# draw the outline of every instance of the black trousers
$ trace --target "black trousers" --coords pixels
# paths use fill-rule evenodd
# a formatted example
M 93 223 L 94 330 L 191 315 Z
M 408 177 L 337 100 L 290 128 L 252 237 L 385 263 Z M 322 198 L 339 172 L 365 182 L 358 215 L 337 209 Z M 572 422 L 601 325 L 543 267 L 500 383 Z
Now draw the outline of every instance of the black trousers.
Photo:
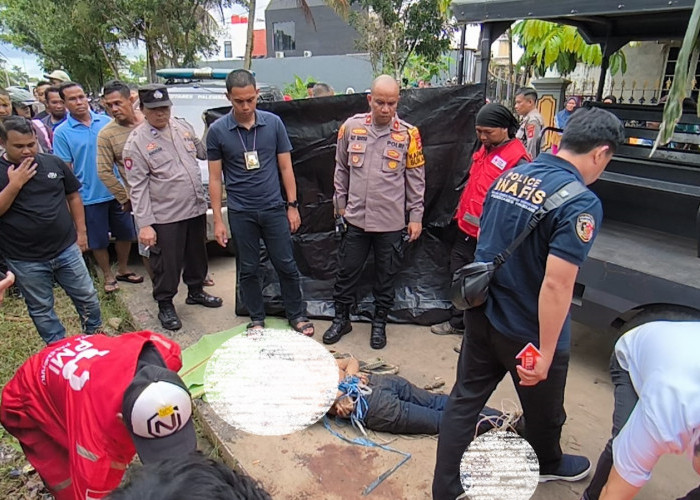
M 464 335 L 457 370 L 457 378 L 447 403 L 439 434 L 436 465 L 433 483 L 433 498 L 437 500 L 453 500 L 463 492 L 459 477 L 460 462 L 463 454 L 473 439 L 480 411 L 506 373 L 510 373 L 520 400 L 525 420 L 525 437 L 532 446 L 538 457 L 541 475 L 552 473 L 559 465 L 562 453 L 559 441 L 566 416 L 563 405 L 565 383 L 568 370 L 569 351 L 559 351 L 555 354 L 547 379 L 531 387 L 520 386 L 516 368 L 519 363 L 515 357 L 526 343 L 510 339 L 493 328 L 484 313 L 484 306 L 467 311 L 465 318 L 469 326 Z
M 477 242 L 476 238 L 469 236 L 458 228 L 456 237 L 450 253 L 450 273 L 452 274 L 465 265 L 474 262 L 475 258 L 475 253 Z M 465 330 L 464 313 L 451 305 L 449 323 L 454 328 L 461 330 Z
M 384 232 L 366 232 L 361 228 L 348 224 L 347 232 L 343 235 L 338 252 L 338 271 L 335 284 L 333 297 L 335 302 L 349 306 L 353 305 L 355 301 L 355 292 L 365 263 L 369 255 L 370 249 L 374 249 L 375 277 L 373 291 L 375 308 L 389 310 L 394 304 L 394 277 L 399 270 L 403 259 L 404 247 L 404 242 L 402 238 L 402 231 Z
M 154 224 L 153 227 L 157 235 L 157 245 L 150 247 L 150 261 L 154 275 L 153 284 L 153 298 L 159 302 L 170 302 L 177 293 L 181 275 L 190 292 L 201 291 L 208 271 L 208 261 L 206 247 L 206 214 L 194 218 L 167 224 Z

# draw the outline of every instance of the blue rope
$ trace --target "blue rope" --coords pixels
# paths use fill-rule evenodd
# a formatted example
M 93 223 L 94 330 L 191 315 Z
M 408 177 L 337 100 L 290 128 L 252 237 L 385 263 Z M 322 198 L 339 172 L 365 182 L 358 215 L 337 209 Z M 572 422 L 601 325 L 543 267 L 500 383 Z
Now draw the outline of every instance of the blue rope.
M 350 416 L 351 423 L 365 435 L 364 422 L 368 409 L 368 403 L 365 397 L 371 393 L 371 389 L 362 383 L 358 376 L 348 375 L 338 384 L 338 389 L 345 394 L 339 399 L 350 398 L 353 402 L 354 406 L 353 411 Z
M 355 403 L 353 412 L 350 417 L 352 425 L 357 428 L 366 436 L 366 433 L 363 426 L 368 408 L 368 404 L 365 396 L 371 393 L 371 389 L 363 384 L 357 376 L 348 376 L 338 384 L 338 389 L 345 393 L 341 398 L 349 397 L 353 399 Z M 368 495 L 387 478 L 397 470 L 411 458 L 411 454 L 394 449 L 388 446 L 376 443 L 366 437 L 359 437 L 352 439 L 344 436 L 333 429 L 327 416 L 324 416 L 324 426 L 333 435 L 348 443 L 368 447 L 377 447 L 387 451 L 399 454 L 403 456 L 402 460 L 394 466 L 383 473 L 363 490 L 362 496 Z

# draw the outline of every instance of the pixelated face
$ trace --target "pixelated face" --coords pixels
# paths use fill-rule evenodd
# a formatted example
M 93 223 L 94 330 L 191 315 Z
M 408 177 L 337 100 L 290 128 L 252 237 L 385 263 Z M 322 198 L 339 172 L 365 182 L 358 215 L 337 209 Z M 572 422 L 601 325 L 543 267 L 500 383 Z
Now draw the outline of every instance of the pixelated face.
M 37 98 L 42 104 L 46 104 L 46 100 L 45 93 L 47 88 L 48 90 L 49 86 L 50 85 L 43 85 L 35 88 L 35 94 Z
M 0 95 L 0 116 L 10 116 L 12 113 L 12 107 L 11 102 L 9 96 L 5 95 Z
M 228 98 L 232 104 L 235 119 L 240 122 L 249 122 L 251 119 L 254 120 L 254 115 L 256 108 L 258 96 L 258 91 L 252 84 L 245 87 L 233 87 L 227 95 Z
M 7 159 L 13 163 L 18 164 L 26 158 L 33 157 L 37 154 L 38 150 L 37 141 L 36 137 L 34 133 L 28 134 L 23 134 L 14 130 L 10 130 L 7 134 L 7 140 L 4 141 Z
M 46 93 L 46 106 L 47 110 L 54 118 L 58 119 L 62 119 L 65 115 L 65 107 L 64 102 L 61 98 L 59 93 L 51 91 Z
M 482 144 L 487 148 L 499 145 L 508 139 L 508 129 L 506 128 L 489 127 L 481 126 L 476 126 L 476 130 L 477 136 Z
M 134 116 L 134 112 L 132 102 L 129 97 L 124 97 L 120 92 L 116 91 L 104 96 L 103 101 L 104 106 L 115 119 L 118 122 L 130 121 Z
M 157 129 L 162 129 L 168 126 L 171 115 L 171 106 L 160 106 L 155 108 L 148 108 L 144 107 L 142 111 L 147 122 L 153 127 Z
M 368 97 L 373 123 L 380 126 L 384 126 L 389 124 L 396 113 L 399 100 L 399 90 L 398 85 L 385 85 L 381 84 L 376 86 Z
M 530 98 L 523 95 L 517 95 L 515 99 L 515 104 L 514 106 L 516 111 L 520 116 L 524 116 L 528 114 L 534 107 L 534 103 Z
M 64 104 L 72 116 L 81 117 L 89 113 L 89 104 L 88 99 L 83 90 L 80 86 L 73 86 L 63 90 L 64 96 Z

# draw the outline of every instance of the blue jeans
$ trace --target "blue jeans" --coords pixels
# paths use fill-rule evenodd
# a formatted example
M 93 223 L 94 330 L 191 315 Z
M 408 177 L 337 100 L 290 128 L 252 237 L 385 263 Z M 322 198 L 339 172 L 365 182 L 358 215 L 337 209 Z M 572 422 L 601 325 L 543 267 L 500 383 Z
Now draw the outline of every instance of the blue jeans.
M 17 277 L 17 284 L 24 296 L 28 311 L 42 339 L 48 344 L 63 339 L 65 335 L 65 329 L 55 313 L 53 287 L 54 280 L 63 288 L 74 304 L 80 318 L 83 332 L 89 334 L 94 333 L 100 329 L 102 322 L 99 303 L 94 285 L 84 261 L 82 254 L 77 244 L 72 244 L 53 259 L 37 262 L 6 259 L 8 267 Z
M 369 386 L 373 392 L 366 397 L 368 408 L 364 423 L 368 429 L 378 431 L 402 434 L 438 434 L 449 395 L 432 393 L 414 385 L 402 377 L 393 375 L 373 375 L 369 377 Z M 481 412 L 481 418 L 488 417 L 493 418 L 493 423 L 483 422 L 479 427 L 478 434 L 480 435 L 489 430 L 495 425 L 501 425 L 504 415 L 498 410 L 485 406 Z
M 264 241 L 270 260 L 278 275 L 287 318 L 292 321 L 305 315 L 305 305 L 302 300 L 299 272 L 294 257 L 289 223 L 284 205 L 257 211 L 240 211 L 228 210 L 229 223 L 236 250 L 241 297 L 253 321 L 265 320 L 265 311 L 261 283 L 258 274 L 261 253 L 260 238 Z

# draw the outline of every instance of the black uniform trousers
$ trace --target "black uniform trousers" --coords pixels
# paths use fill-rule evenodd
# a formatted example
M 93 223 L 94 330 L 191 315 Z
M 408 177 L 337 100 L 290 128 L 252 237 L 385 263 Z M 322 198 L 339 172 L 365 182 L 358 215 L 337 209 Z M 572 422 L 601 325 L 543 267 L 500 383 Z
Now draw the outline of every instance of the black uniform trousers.
M 459 477 L 460 462 L 465 451 L 473 439 L 480 412 L 495 389 L 506 373 L 510 373 L 520 400 L 525 421 L 525 437 L 534 449 L 540 463 L 540 474 L 550 474 L 558 468 L 562 454 L 560 444 L 561 430 L 566 418 L 563 405 L 565 383 L 568 370 L 569 351 L 556 351 L 547 379 L 531 387 L 520 386 L 516 367 L 520 362 L 514 358 L 527 343 L 508 338 L 496 330 L 487 319 L 483 306 L 467 311 L 465 319 L 469 326 L 464 335 L 457 370 L 457 378 L 447 403 L 440 429 L 433 486 L 433 499 L 438 500 L 453 500 L 463 492 Z
M 370 249 L 374 249 L 375 276 L 373 290 L 375 308 L 390 310 L 394 303 L 394 278 L 402 264 L 405 243 L 403 239 L 403 231 L 381 232 L 367 232 L 356 226 L 348 224 L 347 232 L 343 235 L 338 251 L 338 271 L 334 288 L 334 301 L 350 307 L 354 304 L 356 288 L 366 261 L 369 255 Z
M 453 274 L 459 269 L 468 264 L 474 262 L 477 243 L 476 238 L 468 235 L 459 229 L 457 229 L 457 233 L 450 255 L 450 273 Z M 450 316 L 449 323 L 454 329 L 465 330 L 464 311 L 459 310 L 452 305 L 450 308 Z
M 153 298 L 159 302 L 170 302 L 177 293 L 181 275 L 190 292 L 196 292 L 201 291 L 208 271 L 208 260 L 206 248 L 206 214 L 193 218 L 166 224 L 152 224 L 157 236 L 157 244 L 150 248 L 150 261 L 154 275 L 153 284 Z

